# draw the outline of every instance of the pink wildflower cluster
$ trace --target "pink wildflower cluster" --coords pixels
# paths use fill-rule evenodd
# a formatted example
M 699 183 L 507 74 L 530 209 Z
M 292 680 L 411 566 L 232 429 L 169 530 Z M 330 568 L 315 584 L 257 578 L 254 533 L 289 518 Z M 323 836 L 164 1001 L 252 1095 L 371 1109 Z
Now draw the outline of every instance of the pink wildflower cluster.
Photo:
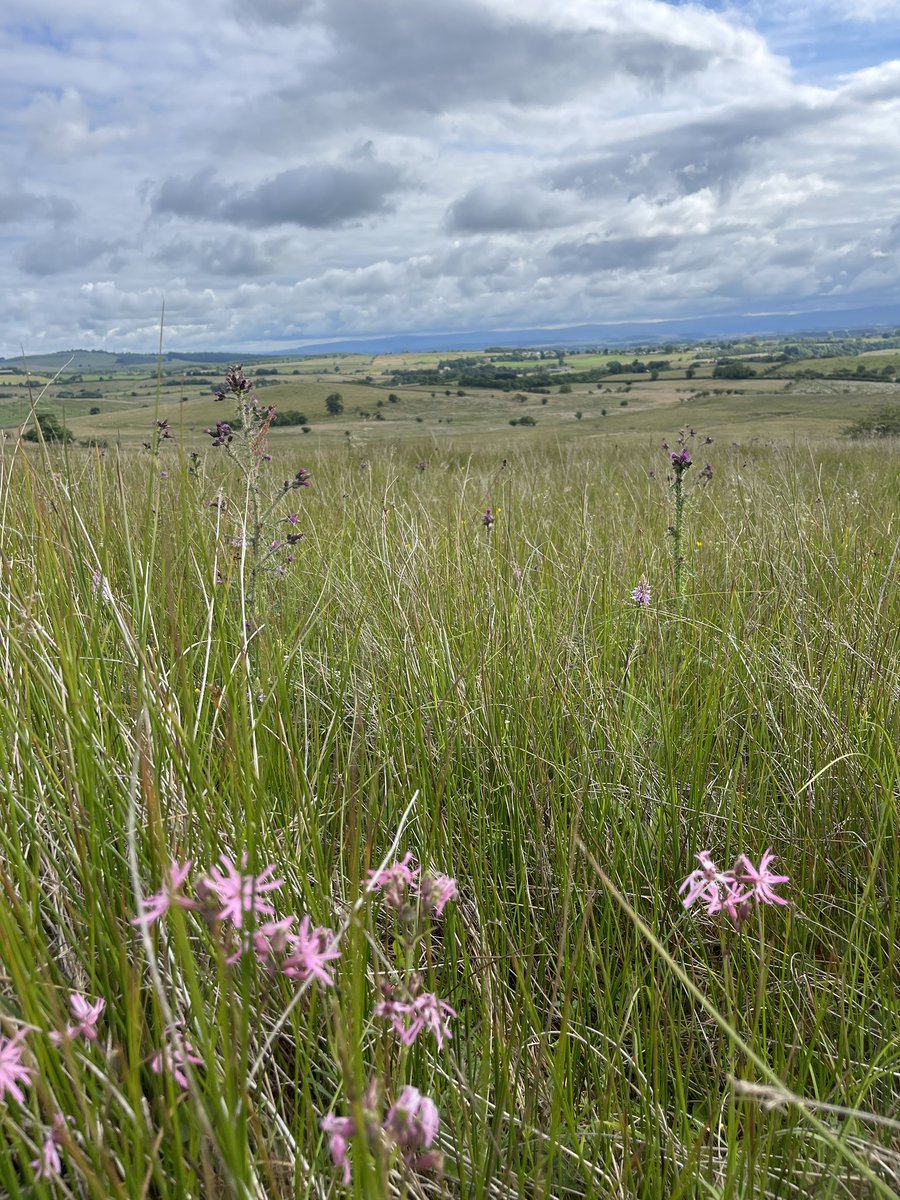
M 441 917 L 447 903 L 457 895 L 457 886 L 455 880 L 445 874 L 421 875 L 421 868 L 412 866 L 413 856 L 409 851 L 401 860 L 385 868 L 368 872 L 368 891 L 382 891 L 385 902 L 396 910 L 402 908 L 409 897 L 418 897 L 424 907 L 436 917 Z
M 172 906 L 198 911 L 213 923 L 223 922 L 236 937 L 237 948 L 227 961 L 235 962 L 247 951 L 253 952 L 262 967 L 303 983 L 314 979 L 326 986 L 335 985 L 329 964 L 340 957 L 337 935 L 325 928 L 313 926 L 309 917 L 305 915 L 294 933 L 295 916 L 258 922 L 250 935 L 244 936 L 246 925 L 261 918 L 275 918 L 276 910 L 267 897 L 283 885 L 284 879 L 272 878 L 276 868 L 271 863 L 258 874 L 246 873 L 247 857 L 243 857 L 239 866 L 224 854 L 216 866 L 198 882 L 195 898 L 191 898 L 183 891 L 192 862 L 171 862 L 163 888 L 141 901 L 141 914 L 131 923 L 149 926 L 161 918 Z
M 401 1001 L 389 994 L 375 1006 L 374 1015 L 389 1020 L 402 1043 L 407 1046 L 412 1045 L 420 1034 L 427 1030 L 433 1033 L 439 1049 L 443 1048 L 444 1041 L 453 1037 L 447 1019 L 458 1015 L 449 1004 L 431 993 L 422 993 L 407 1001 Z
M 442 1170 L 444 1157 L 437 1151 L 432 1150 L 440 1125 L 439 1111 L 433 1101 L 414 1087 L 406 1086 L 389 1109 L 384 1120 L 379 1116 L 373 1087 L 369 1090 L 363 1102 L 366 1140 L 372 1152 L 378 1156 L 398 1150 L 405 1165 L 412 1170 Z M 353 1180 L 349 1152 L 351 1143 L 360 1131 L 353 1116 L 340 1117 L 329 1113 L 319 1124 L 329 1140 L 329 1148 L 334 1165 L 342 1170 L 344 1184 L 349 1185 Z
M 24 1040 L 29 1031 L 21 1028 L 11 1037 L 0 1037 L 0 1102 L 7 1094 L 19 1103 L 23 1103 L 25 1098 L 21 1085 L 30 1085 L 33 1080 L 33 1069 L 25 1065 L 23 1060 Z M 89 1042 L 97 1041 L 97 1022 L 107 1003 L 102 997 L 91 1003 L 80 991 L 70 994 L 69 1003 L 75 1021 L 62 1031 L 52 1030 L 48 1035 L 51 1042 L 58 1046 L 65 1041 L 71 1042 L 80 1037 Z M 47 1143 L 43 1152 L 46 1156 L 46 1170 L 51 1170 L 54 1160 L 55 1148 Z M 37 1170 L 41 1160 L 37 1160 L 35 1166 Z
M 777 885 L 789 882 L 789 877 L 775 874 L 769 869 L 775 858 L 770 849 L 764 853 L 758 869 L 745 854 L 739 855 L 731 871 L 720 871 L 711 857 L 709 851 L 701 851 L 696 856 L 700 864 L 680 886 L 679 891 L 684 894 L 682 903 L 686 909 L 701 900 L 710 915 L 724 914 L 738 928 L 749 913 L 749 908 L 754 900 L 759 904 L 787 905 L 788 901 L 773 890 Z

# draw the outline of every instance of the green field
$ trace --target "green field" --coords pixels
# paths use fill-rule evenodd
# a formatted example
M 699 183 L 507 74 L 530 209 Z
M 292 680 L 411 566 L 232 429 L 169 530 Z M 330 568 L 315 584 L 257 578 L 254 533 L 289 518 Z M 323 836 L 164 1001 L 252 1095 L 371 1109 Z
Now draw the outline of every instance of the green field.
M 4 689 L 0 693 L 0 1112 L 0 1195 L 114 1197 L 619 1197 L 641 1199 L 897 1196 L 900 1105 L 900 767 L 900 615 L 897 445 L 833 438 L 871 394 L 802 393 L 755 380 L 710 390 L 711 381 L 611 384 L 517 402 L 513 394 L 446 396 L 404 387 L 379 423 L 352 414 L 389 390 L 342 362 L 343 415 L 326 418 L 327 376 L 291 377 L 257 394 L 309 410 L 312 429 L 211 448 L 200 426 L 232 415 L 232 401 L 157 399 L 149 374 L 116 409 L 113 379 L 96 416 L 67 411 L 73 431 L 110 438 L 106 454 L 4 440 L 0 453 Z M 682 903 L 679 888 L 705 850 L 725 869 L 743 852 L 756 864 L 772 848 L 783 905 L 740 900 L 746 924 Z M 426 890 L 367 891 L 367 872 L 409 854 L 426 874 L 453 876 L 458 892 L 438 917 Z M 681 587 L 676 587 L 672 463 L 658 443 L 694 422 L 693 465 L 684 472 Z M 140 921 L 144 900 L 185 860 L 192 862 L 157 922 Z M 328 931 L 307 941 L 263 923 L 294 915 Z M 410 1014 L 434 995 L 449 1006 L 415 1039 Z M 210 872 L 223 854 L 232 861 L 239 894 Z M 176 435 L 155 445 L 149 427 L 159 413 Z M 274 891 L 254 892 L 252 879 L 272 863 Z M 508 426 L 524 409 L 537 415 L 536 427 Z M 650 583 L 647 607 L 631 599 L 642 577 Z
M 694 346 L 664 354 L 671 365 L 653 381 L 648 374 L 605 375 L 588 383 L 578 381 L 578 374 L 604 368 L 612 359 L 628 363 L 634 355 L 568 354 L 561 363 L 480 354 L 345 355 L 291 360 L 259 360 L 247 366 L 248 376 L 256 381 L 260 402 L 307 417 L 308 433 L 295 426 L 273 430 L 273 442 L 279 446 L 301 441 L 305 453 L 348 441 L 359 446 L 422 442 L 435 445 L 489 442 L 514 448 L 523 442 L 566 442 L 629 435 L 660 438 L 677 425 L 702 423 L 714 435 L 731 439 L 835 436 L 881 403 L 900 402 L 900 382 L 794 379 L 802 370 L 837 371 L 848 365 L 900 364 L 900 351 L 884 350 L 860 353 L 857 357 L 808 359 L 772 366 L 756 362 L 760 376 L 744 380 L 713 379 L 710 362 L 694 367 L 694 378 L 685 378 L 688 365 L 706 352 Z M 0 427 L 11 437 L 30 422 L 33 409 L 58 415 L 77 439 L 135 448 L 147 441 L 155 419 L 166 419 L 186 447 L 197 450 L 209 442 L 204 433 L 223 413 L 212 394 L 223 373 L 219 365 L 175 362 L 109 365 L 103 355 L 97 371 L 55 365 L 54 375 L 35 375 L 30 389 L 24 376 L 0 376 Z M 496 387 L 460 387 L 459 365 L 475 361 L 522 374 L 521 386 L 504 391 Z M 447 369 L 440 381 L 408 382 L 402 372 L 436 372 L 442 363 Z M 342 396 L 343 412 L 335 417 L 326 413 L 325 398 L 335 391 Z M 536 390 L 526 373 L 544 372 L 545 395 Z M 646 363 L 663 357 L 662 350 L 642 355 Z

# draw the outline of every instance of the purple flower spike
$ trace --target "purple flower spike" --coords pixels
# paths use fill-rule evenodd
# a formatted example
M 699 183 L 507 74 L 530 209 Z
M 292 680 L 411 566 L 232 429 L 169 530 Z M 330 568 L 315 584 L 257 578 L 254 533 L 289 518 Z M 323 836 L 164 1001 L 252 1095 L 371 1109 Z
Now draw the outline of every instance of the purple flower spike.
M 639 584 L 633 591 L 631 595 L 632 601 L 637 605 L 641 607 L 648 607 L 651 602 L 651 595 L 649 582 L 643 577 Z

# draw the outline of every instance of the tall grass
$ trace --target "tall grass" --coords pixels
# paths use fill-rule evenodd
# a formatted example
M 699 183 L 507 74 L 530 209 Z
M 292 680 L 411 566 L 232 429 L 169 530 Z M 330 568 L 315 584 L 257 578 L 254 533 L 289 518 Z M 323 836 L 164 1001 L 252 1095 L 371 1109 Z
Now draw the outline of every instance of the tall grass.
M 210 452 L 195 476 L 173 446 L 155 458 L 5 448 L 0 467 L 0 805 L 0 1025 L 7 1036 L 24 1025 L 34 1081 L 23 1104 L 1 1103 L 0 1195 L 113 1197 L 323 1197 L 343 1190 L 318 1123 L 329 1111 L 347 1111 L 374 1077 L 391 1093 L 411 1082 L 439 1104 L 444 1174 L 379 1173 L 355 1145 L 353 1192 L 480 1197 L 829 1197 L 900 1193 L 897 1131 L 858 1116 L 900 1117 L 898 734 L 900 730 L 900 476 L 895 450 L 882 446 L 715 448 L 716 480 L 685 509 L 683 603 L 678 605 L 666 530 L 671 520 L 663 451 L 641 444 L 495 452 L 401 447 L 364 461 L 349 449 L 268 466 L 277 481 L 307 466 L 315 483 L 297 499 L 305 539 L 285 578 L 262 582 L 248 648 L 240 557 L 231 547 L 247 505 L 224 460 Z M 279 869 L 279 909 L 346 932 L 334 991 L 268 978 L 246 957 L 235 964 L 179 909 L 145 933 L 131 922 L 174 858 L 210 868 L 222 853 Z M 457 877 L 459 897 L 420 948 L 427 985 L 457 1009 L 452 1041 L 439 1053 L 432 1039 L 403 1050 L 371 1013 L 396 949 L 384 908 L 363 893 L 364 878 L 393 850 Z M 702 848 L 722 861 L 774 847 L 792 904 L 735 933 L 680 905 L 677 888 Z M 184 1092 L 149 1066 L 177 1017 L 200 1059 Z M 52 1043 L 45 1033 L 65 1027 L 70 991 L 107 998 L 97 1041 Z M 61 1180 L 34 1182 L 31 1167 L 55 1112 L 67 1115 Z M 643 574 L 654 597 L 646 611 L 628 601 Z M 784 1090 L 756 1096 L 733 1081 L 772 1085 Z M 497 517 L 489 532 L 479 520 L 487 504 Z

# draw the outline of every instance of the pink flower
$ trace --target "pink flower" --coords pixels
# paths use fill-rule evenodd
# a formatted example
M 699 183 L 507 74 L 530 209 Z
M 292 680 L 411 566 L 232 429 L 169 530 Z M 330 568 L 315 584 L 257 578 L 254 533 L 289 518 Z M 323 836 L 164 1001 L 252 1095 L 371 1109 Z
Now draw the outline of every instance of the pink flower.
M 391 999 L 380 1001 L 376 1006 L 374 1011 L 375 1015 L 389 1020 L 403 1043 L 409 1047 L 424 1030 L 429 1029 L 433 1032 L 439 1048 L 443 1047 L 444 1040 L 452 1037 L 447 1017 L 457 1015 L 450 1005 L 433 994 L 423 993 L 409 1002 L 402 1002 Z
M 168 1034 L 170 1044 L 155 1053 L 150 1061 L 150 1069 L 155 1074 L 160 1075 L 169 1072 L 176 1084 L 184 1091 L 188 1088 L 188 1078 L 184 1069 L 187 1064 L 194 1066 L 203 1065 L 203 1059 L 195 1054 L 194 1046 L 183 1036 L 177 1042 L 171 1030 Z
M 61 1160 L 54 1136 L 50 1134 L 45 1141 L 42 1147 L 38 1158 L 31 1161 L 31 1166 L 35 1173 L 35 1180 L 56 1177 L 61 1173 Z
M 776 894 L 773 889 L 778 884 L 789 882 L 789 877 L 776 875 L 769 870 L 769 865 L 776 859 L 769 848 L 763 856 L 759 868 L 755 868 L 749 858 L 744 854 L 740 855 L 737 866 L 740 882 L 749 886 L 751 890 L 746 895 L 754 897 L 760 903 L 767 904 L 788 905 L 788 900 Z
M 751 896 L 749 892 L 741 894 L 739 883 L 731 872 L 720 872 L 710 856 L 709 851 L 701 851 L 696 856 L 702 866 L 691 873 L 679 888 L 679 892 L 686 892 L 682 902 L 684 907 L 688 908 L 701 898 L 712 916 L 725 908 L 732 907 Z
M 209 889 L 215 892 L 223 906 L 217 917 L 221 920 L 231 920 L 237 929 L 242 929 L 245 915 L 273 915 L 275 910 L 262 896 L 282 886 L 284 881 L 267 879 L 275 870 L 274 864 L 270 864 L 260 875 L 242 874 L 228 857 L 223 855 L 220 859 L 224 872 L 216 866 L 205 881 Z M 245 855 L 240 866 L 245 866 L 247 860 Z
M 432 876 L 427 876 L 422 879 L 419 886 L 419 895 L 426 908 L 430 908 L 436 917 L 440 917 L 447 903 L 452 899 L 456 898 L 458 891 L 456 881 L 443 873 Z
M 182 866 L 173 860 L 168 869 L 168 879 L 165 885 L 156 893 L 141 900 L 141 915 L 131 921 L 132 925 L 140 925 L 145 922 L 149 926 L 164 915 L 173 904 L 184 909 L 197 909 L 197 903 L 183 895 L 180 890 L 188 875 L 193 861 L 188 859 Z
M 70 997 L 70 1004 L 76 1023 L 67 1030 L 67 1034 L 71 1039 L 81 1034 L 86 1040 L 93 1041 L 97 1039 L 96 1023 L 106 1004 L 105 999 L 101 997 L 94 1004 L 90 1004 L 81 993 L 73 993 Z
M 61 1160 L 57 1146 L 61 1143 L 63 1130 L 65 1129 L 66 1119 L 62 1113 L 57 1113 L 53 1119 L 51 1129 L 46 1138 L 37 1159 L 33 1160 L 30 1164 L 35 1173 L 35 1179 L 59 1177 L 61 1170 Z
M 310 917 L 305 915 L 300 924 L 297 935 L 291 938 L 291 948 L 282 965 L 282 971 L 286 976 L 305 982 L 310 979 L 318 979 L 324 986 L 334 986 L 334 979 L 327 964 L 340 958 L 340 951 L 336 935 L 325 927 L 312 927 Z
M 422 1168 L 432 1168 L 441 1166 L 441 1155 L 421 1155 L 419 1151 L 430 1149 L 436 1137 L 440 1123 L 439 1113 L 434 1102 L 414 1087 L 406 1086 L 388 1112 L 384 1127 L 385 1131 L 396 1144 L 408 1166 Z
M 24 1103 L 25 1096 L 18 1083 L 31 1084 L 33 1072 L 22 1064 L 22 1042 L 28 1031 L 20 1030 L 11 1038 L 0 1038 L 0 1100 L 7 1092 L 20 1103 Z
M 748 903 L 751 893 L 742 891 L 740 883 L 725 874 L 720 882 L 722 890 L 717 900 L 710 899 L 707 906 L 707 911 L 711 916 L 723 912 L 734 925 L 739 928 L 750 913 Z
M 95 1041 L 97 1037 L 96 1023 L 105 1006 L 106 1002 L 102 997 L 91 1005 L 81 993 L 71 993 L 69 1000 L 70 1007 L 75 1018 L 75 1024 L 68 1026 L 63 1032 L 53 1031 L 49 1034 L 50 1039 L 55 1045 L 59 1045 L 64 1039 L 73 1040 L 79 1036 L 83 1036 L 87 1041 Z
M 356 1135 L 356 1126 L 352 1117 L 340 1117 L 330 1114 L 320 1120 L 321 1129 L 329 1136 L 329 1149 L 333 1162 L 336 1167 L 342 1168 L 344 1185 L 349 1185 L 352 1178 L 351 1167 L 348 1152 L 350 1143 Z
M 419 868 L 411 868 L 412 853 L 408 852 L 402 860 L 382 870 L 369 870 L 368 891 L 383 890 L 386 903 L 399 909 L 405 900 L 406 894 L 419 872 Z
M 253 945 L 255 954 L 260 964 L 264 966 L 272 966 L 273 962 L 286 954 L 294 940 L 294 936 L 290 931 L 296 919 L 293 915 L 279 920 L 267 922 L 257 927 L 253 935 Z

